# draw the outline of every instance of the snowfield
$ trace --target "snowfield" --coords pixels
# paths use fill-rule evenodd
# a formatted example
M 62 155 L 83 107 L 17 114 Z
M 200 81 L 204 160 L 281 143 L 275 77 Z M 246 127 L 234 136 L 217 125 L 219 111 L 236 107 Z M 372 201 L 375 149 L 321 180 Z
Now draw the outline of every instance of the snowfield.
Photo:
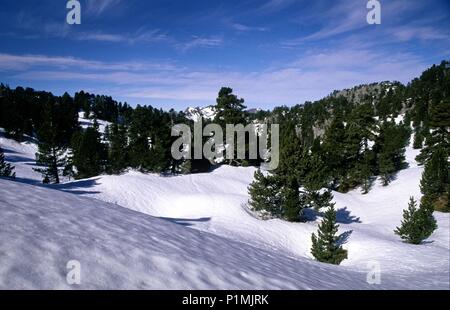
M 172 219 L 160 219 L 100 201 L 54 190 L 0 179 L 0 289 L 65 289 L 70 288 L 93 289 L 267 289 L 322 289 L 369 288 L 364 275 L 347 268 L 318 264 L 305 258 L 296 258 L 265 250 L 179 225 Z M 81 285 L 69 286 L 66 281 L 66 264 L 71 260 L 78 260 L 81 265 Z M 27 193 L 19 198 L 17 193 Z
M 418 167 L 414 159 L 419 151 L 407 148 L 406 156 L 410 167 L 399 172 L 395 180 L 386 188 L 377 181 L 367 196 L 356 190 L 346 194 L 334 193 L 341 233 L 348 237 L 344 246 L 349 252 L 349 258 L 338 267 L 315 262 L 310 255 L 311 237 L 321 219 L 320 214 L 309 213 L 312 220 L 306 223 L 290 223 L 279 220 L 262 221 L 254 217 L 244 206 L 248 199 L 247 186 L 252 180 L 255 169 L 223 166 L 210 173 L 167 177 L 130 171 L 119 176 L 102 176 L 45 187 L 39 184 L 40 176 L 31 172 L 35 149 L 26 143 L 19 143 L 0 137 L 0 144 L 6 150 L 5 155 L 15 165 L 19 183 L 0 179 L 0 288 L 78 288 L 245 289 L 450 289 L 450 214 L 435 212 L 439 227 L 423 245 L 412 245 L 404 243 L 392 232 L 400 223 L 410 195 L 420 199 L 419 179 L 424 168 Z M 80 260 L 82 268 L 82 285 L 73 287 L 66 283 L 66 263 L 73 259 Z M 370 284 L 365 280 L 375 266 L 380 269 L 380 284 Z

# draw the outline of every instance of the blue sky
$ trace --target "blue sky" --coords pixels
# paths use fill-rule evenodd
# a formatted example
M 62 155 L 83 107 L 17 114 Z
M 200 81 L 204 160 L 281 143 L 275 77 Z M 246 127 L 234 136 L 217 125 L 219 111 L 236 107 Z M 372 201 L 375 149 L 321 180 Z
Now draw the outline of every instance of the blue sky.
M 450 0 L 380 0 L 382 16 L 381 25 L 368 25 L 366 21 L 367 9 L 365 0 L 322 1 L 318 0 L 193 0 L 189 1 L 181 0 L 81 0 L 81 25 L 67 25 L 66 20 L 66 0 L 0 0 L 0 81 L 13 87 L 20 85 L 61 94 L 66 91 L 72 94 L 79 90 L 110 95 L 116 99 L 133 104 L 149 104 L 166 109 L 173 108 L 181 110 L 188 106 L 202 106 L 213 104 L 220 86 L 230 86 L 245 100 L 248 107 L 269 108 L 280 105 L 291 105 L 321 98 L 334 90 L 369 82 L 396 80 L 406 83 L 431 65 L 450 58 Z

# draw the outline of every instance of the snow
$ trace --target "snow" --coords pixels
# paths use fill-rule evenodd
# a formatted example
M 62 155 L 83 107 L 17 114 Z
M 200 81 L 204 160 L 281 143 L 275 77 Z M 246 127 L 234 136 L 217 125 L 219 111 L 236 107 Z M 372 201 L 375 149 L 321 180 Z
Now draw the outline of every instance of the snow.
M 33 168 L 39 168 L 36 164 L 35 158 L 35 154 L 38 152 L 38 148 L 36 144 L 36 141 L 29 137 L 25 137 L 25 142 L 18 142 L 14 140 L 6 138 L 4 130 L 0 128 L 0 147 L 3 151 L 5 155 L 6 160 L 11 163 L 15 167 L 14 171 L 18 179 L 28 180 L 29 182 L 38 181 L 42 181 L 41 174 L 33 170 Z
M 405 157 L 410 167 L 401 171 L 387 188 L 377 180 L 369 193 L 364 196 L 358 188 L 346 194 L 333 192 L 341 231 L 349 237 L 344 246 L 349 252 L 349 257 L 339 266 L 331 266 L 315 262 L 310 255 L 311 233 L 317 230 L 321 217 L 310 211 L 312 220 L 306 223 L 290 223 L 276 219 L 263 221 L 254 217 L 244 205 L 248 200 L 247 187 L 252 180 L 255 168 L 223 166 L 209 173 L 177 176 L 161 176 L 130 171 L 118 176 L 103 176 L 69 182 L 47 188 L 0 180 L 0 287 L 33 288 L 68 288 L 63 275 L 66 261 L 79 258 L 89 271 L 82 288 L 195 288 L 199 289 L 228 288 L 234 289 L 277 288 L 305 289 L 309 288 L 364 289 L 377 288 L 414 289 L 449 289 L 450 214 L 434 212 L 439 228 L 423 245 L 412 245 L 404 243 L 392 232 L 400 222 L 410 196 L 420 198 L 419 182 L 423 168 L 418 166 L 414 158 L 419 152 L 408 146 Z M 16 171 L 20 181 L 29 179 L 32 185 L 35 175 L 30 172 L 35 149 L 31 141 L 19 144 L 2 137 L 1 145 L 14 152 L 6 152 L 6 159 L 14 161 L 14 156 L 28 159 L 15 161 Z M 379 264 L 381 271 L 381 285 L 370 285 L 365 281 L 373 263 Z M 16 194 L 24 191 L 28 193 L 18 201 Z
M 89 127 L 93 127 L 94 123 L 94 120 L 92 119 L 88 119 L 84 117 L 84 112 L 82 111 L 78 113 L 78 120 L 80 124 L 81 127 L 85 129 Z M 98 119 L 97 122 L 99 126 L 98 131 L 102 134 L 104 134 L 107 126 L 111 125 L 111 123 L 103 120 Z
M 5 289 L 206 289 L 319 289 L 371 288 L 365 281 L 366 275 L 345 268 L 316 263 L 305 258 L 296 258 L 222 238 L 212 234 L 197 231 L 176 223 L 175 219 L 156 218 L 93 199 L 46 188 L 0 179 L 0 288 Z M 80 285 L 70 286 L 66 280 L 68 262 L 74 260 L 80 263 Z M 27 192 L 19 201 L 16 193 Z

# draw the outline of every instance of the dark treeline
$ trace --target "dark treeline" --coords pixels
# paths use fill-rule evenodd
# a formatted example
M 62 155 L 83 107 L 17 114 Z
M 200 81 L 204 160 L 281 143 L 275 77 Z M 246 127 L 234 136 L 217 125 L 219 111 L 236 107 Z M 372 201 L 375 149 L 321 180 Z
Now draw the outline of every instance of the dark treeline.
M 396 172 L 406 167 L 405 158 L 405 148 L 414 132 L 414 147 L 422 150 L 416 161 L 425 166 L 421 184 L 422 197 L 421 205 L 429 204 L 437 210 L 450 211 L 449 200 L 450 185 L 449 178 L 450 76 L 450 62 L 443 62 L 439 65 L 434 65 L 407 85 L 386 82 L 359 86 L 352 89 L 336 92 L 321 100 L 291 107 L 278 107 L 267 117 L 266 121 L 280 124 L 280 165 L 276 171 L 268 173 L 256 172 L 254 182 L 248 187 L 251 198 L 249 202 L 251 208 L 266 216 L 283 218 L 292 221 L 304 220 L 304 209 L 311 207 L 318 209 L 330 206 L 331 193 L 322 189 L 336 190 L 344 193 L 360 185 L 363 193 L 367 193 L 378 176 L 386 187 L 395 177 Z M 405 116 L 400 123 L 393 120 L 401 114 Z
M 301 220 L 304 208 L 330 206 L 331 193 L 320 191 L 324 188 L 344 192 L 359 186 L 366 194 L 377 177 L 387 186 L 395 177 L 396 172 L 405 167 L 405 147 L 414 133 L 414 147 L 422 150 L 417 159 L 426 168 L 420 185 L 425 199 L 440 210 L 448 210 L 449 176 L 448 158 L 449 152 L 450 70 L 448 61 L 432 67 L 407 85 L 386 82 L 363 85 L 350 89 L 334 92 L 322 100 L 289 107 L 278 107 L 270 111 L 247 111 L 243 100 L 226 87 L 220 90 L 214 107 L 217 112 L 214 122 L 221 124 L 280 123 L 280 165 L 274 172 L 264 174 L 258 171 L 249 189 L 252 198 L 250 204 L 253 209 L 294 221 Z M 193 122 L 188 120 L 183 112 L 165 111 L 148 106 L 131 107 L 107 97 L 80 92 L 73 97 L 67 94 L 55 96 L 50 93 L 21 88 L 12 89 L 2 84 L 0 88 L 0 125 L 10 137 L 20 140 L 26 135 L 36 138 L 40 146 L 35 160 L 40 164 L 44 182 L 58 183 L 61 175 L 77 178 L 85 178 L 105 173 L 118 174 L 130 167 L 145 172 L 168 173 L 190 173 L 209 170 L 212 164 L 207 160 L 173 160 L 170 149 L 175 137 L 171 137 L 171 127 L 177 123 L 189 123 L 192 128 Z M 255 161 L 241 160 L 225 160 L 222 164 L 239 165 L 259 165 L 261 159 Z M 82 129 L 78 119 L 79 112 L 93 121 L 93 126 Z M 97 119 L 110 122 L 104 133 L 100 133 Z M 400 114 L 405 116 L 402 121 L 394 121 Z

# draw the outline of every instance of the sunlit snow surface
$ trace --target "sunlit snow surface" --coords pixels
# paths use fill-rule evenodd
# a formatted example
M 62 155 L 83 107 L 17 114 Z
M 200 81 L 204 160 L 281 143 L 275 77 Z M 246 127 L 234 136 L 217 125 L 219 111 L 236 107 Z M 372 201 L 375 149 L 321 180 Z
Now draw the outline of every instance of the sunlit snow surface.
M 334 193 L 341 233 L 345 233 L 348 238 L 344 246 L 349 252 L 349 258 L 338 267 L 314 262 L 310 255 L 310 237 L 321 218 L 311 213 L 312 221 L 305 223 L 289 223 L 279 220 L 262 221 L 252 216 L 243 206 L 248 200 L 247 187 L 253 176 L 254 168 L 221 167 L 210 173 L 168 177 L 131 171 L 119 176 L 104 176 L 64 183 L 57 186 L 42 187 L 39 174 L 32 171 L 36 146 L 31 142 L 18 143 L 0 136 L 0 145 L 4 148 L 7 159 L 15 163 L 19 183 L 0 179 L 0 288 L 95 288 L 228 289 L 329 289 L 376 289 L 383 288 L 406 289 L 449 289 L 450 214 L 434 212 L 440 228 L 422 245 L 406 245 L 392 232 L 400 222 L 410 195 L 420 198 L 419 181 L 423 169 L 414 162 L 417 150 L 407 149 L 409 168 L 399 172 L 395 180 L 387 188 L 376 182 L 368 195 L 362 195 L 358 189 L 346 194 Z M 66 281 L 66 262 L 75 259 L 81 261 L 81 286 L 69 286 Z M 380 267 L 381 284 L 368 284 L 365 279 L 375 264 Z

